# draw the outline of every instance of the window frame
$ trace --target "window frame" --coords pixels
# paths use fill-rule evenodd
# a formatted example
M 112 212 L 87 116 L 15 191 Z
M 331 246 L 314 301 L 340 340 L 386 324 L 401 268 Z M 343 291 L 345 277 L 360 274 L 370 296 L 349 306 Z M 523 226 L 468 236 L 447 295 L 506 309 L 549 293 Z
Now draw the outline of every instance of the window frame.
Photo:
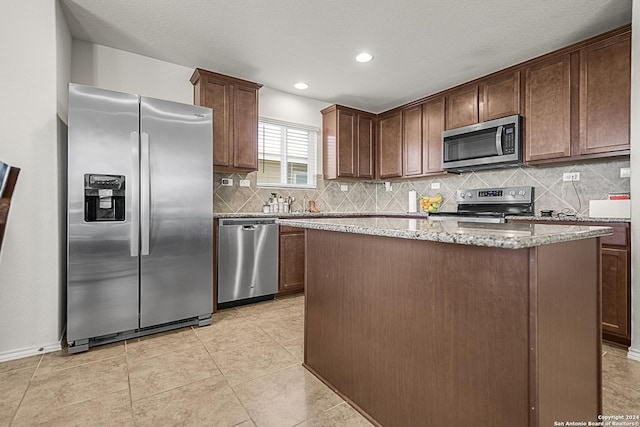
M 318 156 L 318 144 L 321 138 L 320 129 L 317 127 L 279 120 L 266 117 L 259 117 L 258 122 L 258 174 L 256 178 L 257 188 L 276 188 L 299 189 L 317 189 Z M 282 179 L 287 177 L 287 156 L 286 141 L 286 129 L 288 128 L 299 131 L 304 131 L 315 134 L 315 141 L 309 141 L 309 146 L 307 154 L 307 166 L 308 184 L 303 184 L 283 183 Z M 263 183 L 259 182 L 260 169 L 264 160 L 259 149 L 260 141 L 259 129 L 260 123 L 277 126 L 284 128 L 283 137 L 280 146 L 280 155 L 279 159 L 280 165 L 280 183 Z

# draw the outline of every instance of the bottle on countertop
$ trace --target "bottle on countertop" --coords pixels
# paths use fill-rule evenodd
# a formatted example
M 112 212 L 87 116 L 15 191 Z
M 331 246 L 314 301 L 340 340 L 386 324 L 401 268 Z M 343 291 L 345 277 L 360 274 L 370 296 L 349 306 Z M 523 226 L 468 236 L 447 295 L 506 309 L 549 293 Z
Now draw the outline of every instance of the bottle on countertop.
M 281 195 L 277 200 L 278 200 L 278 212 L 284 212 L 284 199 Z

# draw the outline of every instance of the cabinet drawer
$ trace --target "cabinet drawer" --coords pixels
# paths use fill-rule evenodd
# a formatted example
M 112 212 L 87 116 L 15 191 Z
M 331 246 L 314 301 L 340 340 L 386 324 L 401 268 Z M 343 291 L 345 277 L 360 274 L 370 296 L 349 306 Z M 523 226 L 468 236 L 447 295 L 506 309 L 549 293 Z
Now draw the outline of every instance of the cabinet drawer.
M 280 228 L 280 232 L 283 233 L 297 233 L 302 234 L 304 233 L 304 229 L 303 228 L 281 225 Z
M 602 224 L 598 224 L 598 226 L 608 226 L 613 228 L 613 234 L 601 237 L 601 244 L 605 245 L 628 246 L 628 227 L 624 225 L 609 225 L 604 223 Z

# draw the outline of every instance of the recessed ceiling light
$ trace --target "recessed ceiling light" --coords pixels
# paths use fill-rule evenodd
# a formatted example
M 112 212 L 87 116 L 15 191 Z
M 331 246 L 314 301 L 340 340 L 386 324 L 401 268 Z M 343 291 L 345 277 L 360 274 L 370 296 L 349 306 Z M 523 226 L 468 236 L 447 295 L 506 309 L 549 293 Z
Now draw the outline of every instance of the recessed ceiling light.
M 371 61 L 373 58 L 374 57 L 370 54 L 366 52 L 362 52 L 355 57 L 356 61 L 363 63 Z
M 306 89 L 310 86 L 308 84 L 303 82 L 299 82 L 294 85 L 295 88 L 302 90 Z

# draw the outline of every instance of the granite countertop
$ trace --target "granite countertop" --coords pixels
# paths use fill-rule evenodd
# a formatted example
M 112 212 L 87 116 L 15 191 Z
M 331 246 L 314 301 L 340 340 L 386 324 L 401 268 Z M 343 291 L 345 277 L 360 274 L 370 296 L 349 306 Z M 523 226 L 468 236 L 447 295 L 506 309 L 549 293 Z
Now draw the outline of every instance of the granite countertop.
M 342 218 L 358 216 L 362 217 L 383 216 L 409 216 L 419 218 L 427 218 L 427 214 L 423 212 L 416 212 L 412 213 L 404 212 L 332 212 L 306 213 L 252 213 L 214 213 L 212 218 L 255 218 L 267 217 L 288 218 L 321 218 L 325 217 Z
M 283 225 L 321 230 L 420 240 L 468 245 L 514 249 L 519 249 L 602 236 L 612 234 L 613 230 L 609 227 L 602 227 L 513 223 L 497 224 L 476 223 L 457 221 L 431 221 L 419 218 L 414 219 L 377 217 L 367 218 L 294 218 L 280 219 L 276 222 Z
M 597 217 L 573 216 L 566 216 L 561 214 L 549 217 L 537 216 L 505 216 L 508 221 L 524 220 L 529 221 L 556 221 L 593 223 L 630 223 L 632 219 L 628 218 Z

